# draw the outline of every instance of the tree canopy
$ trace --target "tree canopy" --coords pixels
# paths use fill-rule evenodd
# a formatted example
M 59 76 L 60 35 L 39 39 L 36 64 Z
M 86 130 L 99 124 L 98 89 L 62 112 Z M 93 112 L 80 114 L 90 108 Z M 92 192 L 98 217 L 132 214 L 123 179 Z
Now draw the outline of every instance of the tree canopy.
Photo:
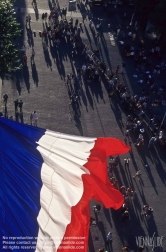
M 15 17 L 14 16 L 14 10 L 13 8 L 14 0 L 1 0 L 0 3 L 0 78 L 4 78 L 5 76 L 14 72 L 21 68 L 21 66 L 20 62 L 18 58 L 18 50 L 14 44 L 14 41 L 20 34 L 19 24 L 17 22 Z

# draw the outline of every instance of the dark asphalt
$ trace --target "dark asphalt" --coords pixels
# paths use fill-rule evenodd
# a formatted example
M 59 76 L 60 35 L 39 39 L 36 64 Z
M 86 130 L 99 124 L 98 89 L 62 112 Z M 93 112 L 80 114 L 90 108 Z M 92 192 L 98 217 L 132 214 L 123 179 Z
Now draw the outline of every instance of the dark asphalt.
M 18 98 L 23 100 L 23 119 L 24 123 L 30 124 L 30 115 L 32 111 L 36 110 L 39 118 L 38 126 L 43 128 L 74 135 L 82 135 L 92 137 L 97 137 L 101 136 L 118 138 L 124 141 L 125 125 L 125 121 L 126 115 L 116 96 L 110 104 L 106 88 L 105 83 L 93 83 L 83 82 L 79 91 L 80 103 L 80 115 L 79 119 L 75 118 L 72 107 L 69 105 L 70 101 L 69 97 L 70 89 L 65 83 L 64 78 L 84 62 L 81 57 L 76 57 L 72 65 L 70 61 L 69 55 L 71 51 L 70 46 L 62 43 L 58 52 L 48 43 L 48 50 L 45 51 L 42 39 L 39 35 L 39 31 L 43 31 L 43 26 L 40 14 L 37 22 L 34 14 L 31 14 L 32 18 L 31 26 L 33 31 L 36 30 L 36 37 L 32 37 L 31 41 L 28 41 L 26 29 L 24 29 L 24 38 L 19 38 L 19 49 L 25 43 L 30 48 L 27 50 L 28 62 L 28 66 L 23 68 L 17 75 L 17 81 L 9 81 L 5 80 L 2 87 L 2 94 L 7 93 L 9 97 L 8 99 L 7 108 L 8 117 L 14 115 L 14 100 Z M 121 222 L 120 212 L 103 208 L 99 214 L 96 226 L 91 226 L 89 238 L 89 252 L 96 252 L 99 248 L 104 247 L 107 233 L 111 231 L 113 236 L 112 251 L 119 252 L 124 244 L 128 244 L 132 250 L 137 251 L 136 237 L 141 236 L 160 236 L 166 236 L 166 218 L 165 214 L 166 210 L 166 160 L 164 151 L 158 146 L 149 151 L 147 148 L 148 138 L 145 136 L 145 144 L 139 151 L 133 144 L 136 140 L 137 136 L 131 135 L 131 152 L 120 157 L 120 165 L 118 169 L 113 172 L 119 183 L 119 186 L 124 185 L 133 187 L 136 192 L 136 196 L 129 208 L 130 216 L 130 220 L 125 223 Z M 115 47 L 111 45 L 108 33 L 110 31 L 107 24 L 111 25 L 111 30 L 115 31 L 115 27 L 120 24 L 123 24 L 122 28 L 126 32 L 126 28 L 130 21 L 132 14 L 132 8 L 127 9 L 127 20 L 122 22 L 123 7 L 111 8 L 109 16 L 101 8 L 96 7 L 94 11 L 94 17 L 100 17 L 102 20 L 102 34 L 100 41 L 101 56 L 105 61 L 109 67 L 114 72 L 117 65 L 121 65 L 124 60 L 119 51 L 118 42 Z M 140 88 L 133 77 L 135 69 L 131 60 L 125 58 L 126 66 L 124 70 L 125 81 L 127 82 L 130 92 L 139 93 Z M 94 50 L 96 47 L 94 38 L 89 26 L 88 17 L 84 24 L 81 36 L 84 43 L 89 44 Z M 153 217 L 148 223 L 142 218 L 141 213 L 142 206 L 146 203 L 153 207 L 154 211 Z M 51 5 L 50 1 L 39 0 L 38 9 L 48 10 Z M 15 6 L 26 7 L 31 8 L 31 1 L 17 0 Z M 141 182 L 137 180 L 134 181 L 132 177 L 139 168 L 142 171 Z M 33 44 L 36 52 L 35 60 L 35 64 L 31 64 L 30 58 L 31 54 L 31 47 Z M 131 157 L 130 166 L 128 170 L 124 169 L 124 157 Z M 162 251 L 166 250 L 166 242 L 164 238 L 163 243 L 163 247 L 158 247 L 153 250 L 157 251 Z M 82 21 L 79 8 L 77 12 L 72 14 L 75 20 L 77 18 Z M 67 6 L 68 0 L 61 0 L 60 3 L 61 8 Z M 21 23 L 24 28 L 23 23 L 25 19 L 25 13 L 22 13 Z M 147 246 L 146 250 L 151 251 L 153 247 Z M 91 210 L 95 203 L 91 201 Z M 120 73 L 119 75 L 120 80 L 124 78 Z M 2 103 L 2 109 L 4 113 L 5 108 Z M 94 218 L 93 209 L 91 213 Z M 137 35 L 140 36 L 139 30 Z M 148 167 L 144 166 L 148 163 Z

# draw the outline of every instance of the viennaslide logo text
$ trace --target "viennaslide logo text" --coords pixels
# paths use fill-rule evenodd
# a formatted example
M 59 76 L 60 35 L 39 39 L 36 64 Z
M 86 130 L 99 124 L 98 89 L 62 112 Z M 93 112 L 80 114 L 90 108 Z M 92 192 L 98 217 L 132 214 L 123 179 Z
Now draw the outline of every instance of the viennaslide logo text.
M 155 236 L 155 231 L 152 237 L 148 237 L 147 235 L 147 237 L 139 236 L 136 237 L 136 243 L 138 247 L 152 247 L 152 249 L 153 251 L 155 247 L 163 247 L 162 242 L 163 244 L 163 238 L 165 237 L 161 236 L 162 237 Z

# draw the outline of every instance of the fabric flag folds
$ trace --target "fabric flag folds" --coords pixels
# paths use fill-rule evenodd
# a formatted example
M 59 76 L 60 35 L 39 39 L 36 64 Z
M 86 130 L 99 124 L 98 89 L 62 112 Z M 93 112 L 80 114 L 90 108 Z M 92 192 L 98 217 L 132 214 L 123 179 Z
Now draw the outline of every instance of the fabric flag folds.
M 78 251 L 87 252 L 90 215 L 89 202 L 92 198 L 100 202 L 107 208 L 112 208 L 116 209 L 120 208 L 123 203 L 123 195 L 113 187 L 108 179 L 106 164 L 106 157 L 110 155 L 124 154 L 129 151 L 129 147 L 119 140 L 114 138 L 90 138 L 63 134 L 22 124 L 0 117 L 0 174 L 0 220 L 2 243 L 2 251 L 7 251 L 50 252 L 65 252 Z

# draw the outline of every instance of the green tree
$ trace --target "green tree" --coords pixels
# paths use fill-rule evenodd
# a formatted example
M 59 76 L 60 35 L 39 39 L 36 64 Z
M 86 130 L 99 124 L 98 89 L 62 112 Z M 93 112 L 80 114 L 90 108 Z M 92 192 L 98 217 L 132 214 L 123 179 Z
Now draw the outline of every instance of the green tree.
M 14 0 L 0 0 L 0 78 L 4 79 L 3 78 L 7 75 L 10 75 L 15 72 L 22 67 L 18 58 L 18 51 L 16 47 L 13 42 L 20 34 L 19 24 L 17 22 L 15 17 L 14 16 L 14 10 L 13 8 Z

